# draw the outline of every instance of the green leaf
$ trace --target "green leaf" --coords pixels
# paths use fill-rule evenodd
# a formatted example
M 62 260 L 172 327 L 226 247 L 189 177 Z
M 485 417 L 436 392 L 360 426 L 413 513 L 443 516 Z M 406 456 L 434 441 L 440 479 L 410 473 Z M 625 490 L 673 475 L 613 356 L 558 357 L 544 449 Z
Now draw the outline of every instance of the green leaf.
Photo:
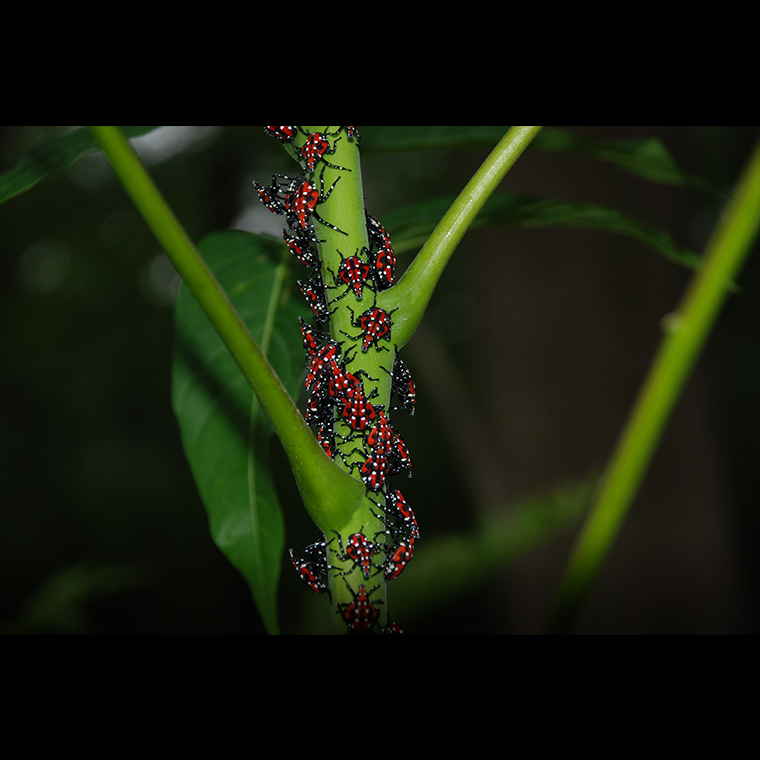
M 618 211 L 589 203 L 576 203 L 523 195 L 497 194 L 489 199 L 472 225 L 472 229 L 496 225 L 514 225 L 532 227 L 561 225 L 570 227 L 603 230 L 639 240 L 650 246 L 672 261 L 690 269 L 697 269 L 701 262 L 701 257 L 693 251 L 679 247 L 667 232 L 649 226 Z M 422 244 L 454 200 L 453 196 L 436 198 L 406 207 L 383 218 L 383 222 L 391 233 L 397 251 L 410 250 Z
M 533 144 L 536 149 L 545 152 L 566 152 L 582 154 L 615 164 L 620 169 L 654 182 L 679 186 L 695 186 L 711 192 L 723 193 L 721 189 L 690 173 L 683 171 L 677 164 L 660 139 L 655 137 L 629 140 L 594 140 L 559 129 L 546 127 Z
M 79 128 L 65 135 L 48 140 L 33 147 L 15 168 L 0 174 L 0 204 L 30 189 L 54 172 L 67 168 L 83 156 L 99 149 L 94 138 L 86 128 Z M 157 128 L 153 126 L 125 126 L 120 128 L 127 138 L 143 135 Z
M 209 517 L 211 533 L 216 544 L 247 581 L 268 632 L 277 633 L 277 591 L 284 550 L 284 523 L 270 468 L 271 425 L 235 361 L 188 290 L 181 289 L 175 308 L 176 341 L 172 382 L 172 400 L 188 462 Z M 211 234 L 198 245 L 199 251 L 292 396 L 297 399 L 303 367 L 303 347 L 297 319 L 304 307 L 283 290 L 283 265 L 277 265 L 284 249 L 281 242 L 237 230 Z

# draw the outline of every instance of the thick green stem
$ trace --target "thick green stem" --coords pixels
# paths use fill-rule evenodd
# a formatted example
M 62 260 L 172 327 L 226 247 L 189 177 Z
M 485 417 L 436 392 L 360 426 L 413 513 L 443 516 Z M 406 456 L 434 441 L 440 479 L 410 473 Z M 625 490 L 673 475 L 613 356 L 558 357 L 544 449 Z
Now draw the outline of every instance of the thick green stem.
M 361 300 L 336 276 L 344 260 L 356 254 L 364 261 L 367 257 L 361 250 L 368 248 L 368 239 L 359 147 L 341 130 L 341 137 L 332 143 L 336 151 L 324 157 L 331 163 L 344 169 L 335 169 L 319 161 L 311 178 L 328 198 L 318 204 L 316 212 L 338 231 L 314 218 L 314 226 L 321 262 L 321 270 L 329 309 L 332 313 L 329 322 L 331 337 L 341 343 L 341 355 L 353 357 L 345 369 L 363 380 L 364 396 L 370 396 L 373 404 L 388 410 L 394 353 L 393 343 L 387 344 L 388 350 L 371 348 L 365 352 L 361 350 L 361 340 L 354 339 L 362 330 L 354 323 L 363 312 L 373 305 L 374 295 L 369 284 L 363 288 Z M 334 634 L 346 633 L 346 624 L 340 617 L 340 605 L 351 605 L 364 584 L 367 591 L 374 589 L 369 600 L 380 611 L 380 624 L 387 625 L 387 606 L 386 584 L 382 572 L 366 580 L 352 559 L 341 560 L 336 552 L 341 544 L 346 547 L 351 535 L 361 533 L 374 543 L 375 536 L 385 530 L 384 524 L 372 513 L 379 510 L 375 503 L 383 500 L 382 494 L 376 494 L 373 501 L 365 496 L 354 503 L 352 513 L 343 515 L 348 519 L 335 519 L 324 538 L 332 543 L 328 548 L 331 568 L 327 575 L 332 601 L 332 625 Z M 338 416 L 334 422 L 337 452 L 335 464 L 348 471 L 351 461 L 356 462 L 358 454 L 352 452 L 361 445 L 357 438 L 343 441 L 343 437 L 356 436 L 356 432 Z M 338 128 L 330 126 L 303 126 L 307 132 L 335 132 Z M 383 546 L 381 541 L 373 560 L 379 563 L 383 558 Z M 306 138 L 301 134 L 294 142 L 301 148 Z M 362 481 L 356 479 L 364 494 L 366 488 Z
M 707 249 L 702 266 L 692 281 L 680 307 L 665 322 L 666 334 L 610 461 L 596 500 L 576 545 L 544 630 L 550 633 L 565 633 L 574 622 L 591 585 L 617 534 L 632 502 L 672 410 L 718 315 L 722 304 L 734 281 L 757 233 L 760 222 L 760 143 L 756 149 Z

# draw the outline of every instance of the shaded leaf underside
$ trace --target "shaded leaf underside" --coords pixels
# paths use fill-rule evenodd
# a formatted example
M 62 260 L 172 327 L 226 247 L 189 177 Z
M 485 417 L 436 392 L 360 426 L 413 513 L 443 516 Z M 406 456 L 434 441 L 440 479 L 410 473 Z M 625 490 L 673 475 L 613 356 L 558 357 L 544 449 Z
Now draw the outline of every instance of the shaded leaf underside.
M 619 211 L 588 203 L 579 203 L 522 195 L 499 194 L 490 197 L 470 229 L 499 225 L 513 225 L 530 227 L 557 226 L 600 230 L 615 233 L 644 242 L 675 263 L 690 269 L 697 269 L 702 259 L 696 252 L 678 246 L 667 232 L 647 225 Z M 410 250 L 422 245 L 453 201 L 453 195 L 430 199 L 389 214 L 383 220 L 391 232 L 398 251 Z
M 43 179 L 72 165 L 83 156 L 99 150 L 94 138 L 85 128 L 79 128 L 65 135 L 45 141 L 33 147 L 25 157 L 12 169 L 0 175 L 0 204 L 32 188 Z M 122 126 L 121 130 L 127 138 L 143 135 L 157 128 L 153 126 Z
M 184 288 L 178 298 L 175 314 L 176 342 L 172 379 L 172 398 L 185 452 L 209 518 L 210 530 L 218 547 L 247 580 L 268 631 L 277 632 L 277 590 L 284 549 L 284 523 L 269 464 L 271 426 L 239 368 L 190 293 Z M 303 355 L 297 317 L 304 309 L 286 293 L 271 297 L 278 287 L 277 260 L 284 246 L 268 239 L 235 230 L 209 235 L 198 248 L 260 346 L 269 346 L 268 356 L 288 391 L 297 398 Z

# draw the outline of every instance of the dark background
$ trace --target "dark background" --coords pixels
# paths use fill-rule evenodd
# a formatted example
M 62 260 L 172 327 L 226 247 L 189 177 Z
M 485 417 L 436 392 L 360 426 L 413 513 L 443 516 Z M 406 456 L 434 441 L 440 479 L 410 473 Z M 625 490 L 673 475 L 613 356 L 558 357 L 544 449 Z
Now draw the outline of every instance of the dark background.
M 183 455 L 168 396 L 173 333 L 171 303 L 177 277 L 101 158 L 93 155 L 0 207 L 0 624 L 5 633 L 262 633 L 247 586 L 210 541 L 204 512 Z M 603 467 L 659 343 L 661 318 L 677 306 L 690 275 L 642 244 L 605 233 L 578 230 L 507 228 L 469 232 L 447 269 L 420 329 L 403 353 L 418 383 L 418 415 L 398 423 L 414 457 L 415 477 L 403 487 L 420 520 L 424 538 L 469 529 L 483 511 L 503 509 L 520 496 L 545 491 Z M 583 633 L 749 633 L 758 631 L 759 539 L 758 429 L 760 261 L 755 252 L 740 275 L 741 294 L 731 296 L 676 410 L 623 530 L 590 595 L 575 631 Z M 224 227 L 278 231 L 281 223 L 256 202 L 250 180 L 267 181 L 274 171 L 293 174 L 294 164 L 259 127 L 165 128 L 142 140 L 144 161 L 193 240 Z M 702 251 L 724 198 L 695 190 L 652 184 L 585 157 L 528 152 L 510 172 L 501 190 L 604 204 L 669 231 L 678 243 Z M 576 530 L 534 552 L 435 616 L 408 622 L 410 633 L 532 633 L 538 630 L 568 557 Z M 368 209 L 377 217 L 427 194 L 460 191 L 489 150 L 374 155 L 366 149 L 362 166 Z M 567 127 L 599 139 L 659 136 L 683 168 L 730 191 L 758 136 L 758 127 Z M 299 504 L 281 453 L 277 450 L 289 546 L 315 540 L 315 530 Z M 283 631 L 301 632 L 306 612 L 316 601 L 287 566 L 281 584 Z M 59 133 L 50 127 L 5 127 L 0 134 L 0 171 L 10 169 L 37 141 Z

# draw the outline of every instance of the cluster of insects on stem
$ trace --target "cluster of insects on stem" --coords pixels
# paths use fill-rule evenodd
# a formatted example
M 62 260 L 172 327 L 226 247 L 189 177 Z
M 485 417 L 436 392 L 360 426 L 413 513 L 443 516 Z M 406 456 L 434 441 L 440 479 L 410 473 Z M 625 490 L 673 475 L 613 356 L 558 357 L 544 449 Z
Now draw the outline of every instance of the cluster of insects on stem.
M 297 283 L 312 313 L 314 325 L 299 317 L 306 362 L 304 389 L 308 393 L 304 416 L 326 455 L 338 461 L 365 484 L 372 528 L 363 526 L 343 536 L 337 530 L 304 548 L 300 556 L 290 549 L 289 558 L 299 575 L 313 592 L 334 597 L 334 611 L 349 634 L 402 633 L 383 608 L 385 582 L 399 577 L 412 558 L 419 531 L 415 514 L 400 491 L 389 484 L 389 476 L 413 473 L 407 446 L 390 419 L 390 411 L 402 410 L 414 415 L 416 400 L 415 383 L 392 341 L 393 313 L 377 305 L 377 294 L 393 286 L 396 260 L 390 237 L 379 220 L 364 210 L 362 237 L 352 252 L 337 245 L 328 254 L 335 267 L 328 265 L 324 235 L 351 240 L 350 235 L 320 212 L 350 169 L 335 163 L 338 143 L 344 139 L 359 147 L 358 127 L 342 126 L 311 131 L 301 126 L 266 126 L 265 133 L 289 146 L 305 172 L 301 177 L 275 174 L 267 187 L 253 181 L 259 199 L 272 213 L 283 216 L 288 224 L 280 232 L 291 253 L 310 271 L 309 277 Z M 371 363 L 375 372 L 387 373 L 390 390 L 387 403 L 380 403 L 377 384 L 367 391 L 368 384 L 380 381 L 367 370 Z M 340 174 L 327 188 L 324 174 L 328 168 Z M 341 323 L 335 313 L 343 307 L 345 316 Z M 373 303 L 368 306 L 367 291 L 373 292 Z M 361 359 L 374 356 L 374 363 Z M 381 583 L 371 585 L 377 575 Z

